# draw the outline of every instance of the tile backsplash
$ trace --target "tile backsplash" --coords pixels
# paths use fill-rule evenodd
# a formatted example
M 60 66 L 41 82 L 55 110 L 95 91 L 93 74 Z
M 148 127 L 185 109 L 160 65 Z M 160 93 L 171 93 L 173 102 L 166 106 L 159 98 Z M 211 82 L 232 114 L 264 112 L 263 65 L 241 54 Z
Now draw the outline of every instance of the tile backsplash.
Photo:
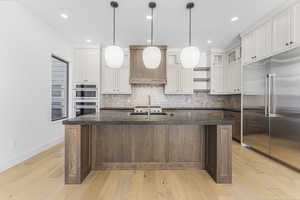
M 197 107 L 201 108 L 210 107 L 214 107 L 239 108 L 240 104 L 240 95 L 228 96 L 216 96 L 210 95 L 206 93 L 195 93 L 192 95 L 168 95 L 164 94 L 164 86 L 146 85 L 132 85 L 132 95 L 101 95 L 101 107 L 104 108 L 110 107 L 113 108 L 131 107 L 144 105 L 148 105 L 148 95 L 151 95 L 152 105 L 159 105 L 165 108 L 168 107 Z

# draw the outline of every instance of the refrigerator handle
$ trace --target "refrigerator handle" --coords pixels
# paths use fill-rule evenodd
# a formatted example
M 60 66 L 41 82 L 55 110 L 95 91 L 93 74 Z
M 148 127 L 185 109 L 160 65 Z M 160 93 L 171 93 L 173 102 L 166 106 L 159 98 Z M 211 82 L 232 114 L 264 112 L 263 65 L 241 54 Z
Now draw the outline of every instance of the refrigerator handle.
M 275 79 L 276 75 L 274 74 L 269 74 L 269 117 L 276 117 L 276 103 L 274 99 L 275 89 Z M 271 92 L 272 90 L 272 94 Z M 272 101 L 271 100 L 272 97 Z M 271 105 L 272 102 L 272 106 Z
M 269 115 L 269 104 L 270 106 L 269 101 L 270 103 L 269 98 L 270 91 L 269 78 L 269 73 L 266 77 L 265 82 L 265 116 L 268 117 Z
M 268 117 L 270 117 L 271 113 L 271 74 L 268 74 Z

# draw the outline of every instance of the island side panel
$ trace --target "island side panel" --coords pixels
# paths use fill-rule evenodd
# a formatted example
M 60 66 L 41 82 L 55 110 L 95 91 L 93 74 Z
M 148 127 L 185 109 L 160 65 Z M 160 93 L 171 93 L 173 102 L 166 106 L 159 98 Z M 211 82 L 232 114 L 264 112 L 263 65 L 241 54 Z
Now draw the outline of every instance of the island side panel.
M 216 126 L 208 126 L 207 137 L 207 141 L 206 164 L 206 168 L 208 172 L 217 183 L 232 183 L 232 125 L 218 125 Z
M 82 182 L 89 173 L 91 169 L 91 126 L 85 125 L 87 126 L 73 125 L 66 125 L 65 128 L 65 184 L 81 184 Z
M 173 163 L 180 162 L 182 163 L 187 162 L 187 168 L 193 163 L 198 168 L 205 169 L 205 127 L 196 125 L 173 125 L 169 127 L 169 162 Z

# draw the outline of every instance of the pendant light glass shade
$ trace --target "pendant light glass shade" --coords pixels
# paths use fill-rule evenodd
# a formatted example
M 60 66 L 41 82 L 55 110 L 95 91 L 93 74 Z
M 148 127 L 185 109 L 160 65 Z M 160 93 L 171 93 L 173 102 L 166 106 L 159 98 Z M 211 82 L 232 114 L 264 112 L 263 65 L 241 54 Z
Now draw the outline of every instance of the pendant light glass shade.
M 124 54 L 123 49 L 117 46 L 113 45 L 105 48 L 105 57 L 106 63 L 109 67 L 114 68 L 120 68 L 123 64 L 124 58 Z
M 181 63 L 184 68 L 192 68 L 196 67 L 199 63 L 200 59 L 200 52 L 198 48 L 197 47 L 189 46 L 190 47 L 185 47 L 181 52 L 180 57 Z
M 119 6 L 117 2 L 113 1 L 111 2 L 111 6 L 113 9 L 113 45 L 106 47 L 105 50 L 104 55 L 107 66 L 111 67 L 112 68 L 120 68 L 123 64 L 124 58 L 124 54 L 123 49 L 118 46 L 115 45 L 115 9 Z
M 161 52 L 159 48 L 151 46 L 152 47 L 147 47 L 143 52 L 143 61 L 146 68 L 150 69 L 154 69 L 158 68 L 161 62 Z
M 158 47 L 154 47 L 153 44 L 153 10 L 156 6 L 156 3 L 154 2 L 150 2 L 149 4 L 149 8 L 151 8 L 151 46 L 148 47 L 143 50 L 143 60 L 144 64 L 147 69 L 154 69 L 158 68 L 161 62 L 161 51 Z
M 184 48 L 181 52 L 180 58 L 183 68 L 194 68 L 199 64 L 200 58 L 200 53 L 199 48 L 195 47 L 196 46 L 191 46 L 191 39 L 192 25 L 191 21 L 192 21 L 191 15 L 191 11 L 194 6 L 194 4 L 195 3 L 191 2 L 187 4 L 186 7 L 189 11 L 189 46 Z

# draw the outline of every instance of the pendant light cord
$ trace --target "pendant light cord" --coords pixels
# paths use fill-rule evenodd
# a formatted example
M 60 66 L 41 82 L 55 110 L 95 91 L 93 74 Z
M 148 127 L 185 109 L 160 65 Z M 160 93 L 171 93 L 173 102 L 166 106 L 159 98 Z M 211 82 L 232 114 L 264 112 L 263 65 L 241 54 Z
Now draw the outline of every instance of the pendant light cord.
M 115 8 L 113 8 L 113 45 L 115 45 Z
M 192 25 L 191 26 L 192 22 L 191 11 L 191 9 L 189 9 L 189 46 L 191 46 L 191 39 Z
M 151 17 L 152 15 L 151 24 L 151 46 L 153 46 L 153 19 L 154 21 L 153 16 L 153 8 L 151 8 Z

